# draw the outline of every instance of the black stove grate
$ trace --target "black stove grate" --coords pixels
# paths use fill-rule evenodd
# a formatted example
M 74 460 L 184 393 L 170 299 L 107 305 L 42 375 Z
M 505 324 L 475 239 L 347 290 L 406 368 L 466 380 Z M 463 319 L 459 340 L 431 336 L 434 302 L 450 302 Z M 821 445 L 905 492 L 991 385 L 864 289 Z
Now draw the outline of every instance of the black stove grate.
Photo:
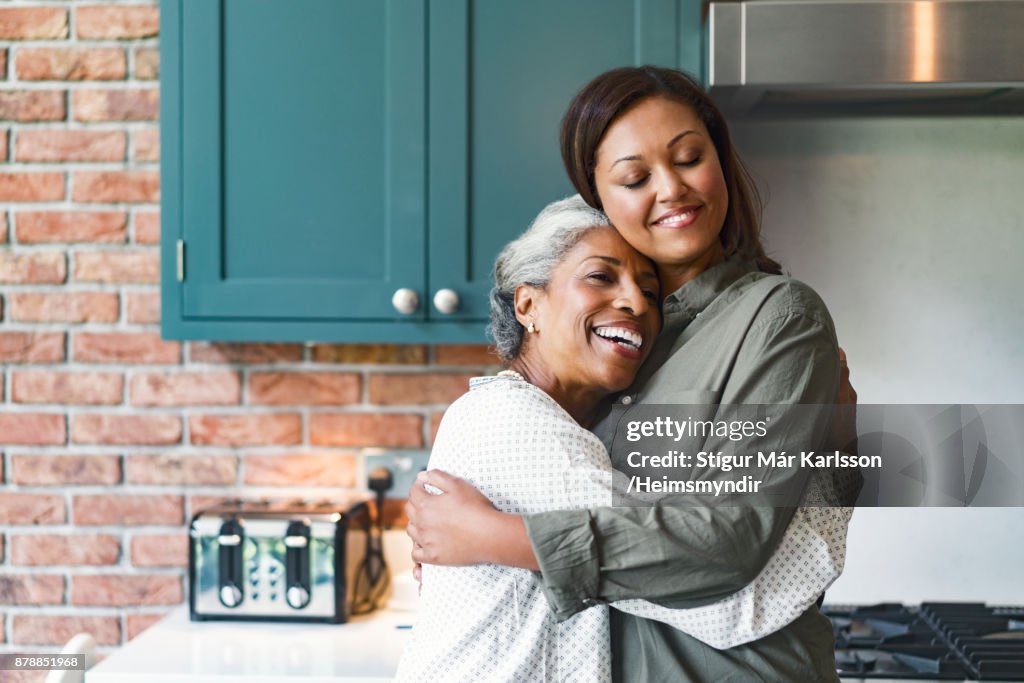
M 882 603 L 869 606 L 825 606 L 822 611 L 832 620 L 835 635 L 837 668 L 841 677 L 909 679 L 1024 681 L 1024 607 L 990 607 L 980 603 L 925 603 L 916 609 L 893 603 Z

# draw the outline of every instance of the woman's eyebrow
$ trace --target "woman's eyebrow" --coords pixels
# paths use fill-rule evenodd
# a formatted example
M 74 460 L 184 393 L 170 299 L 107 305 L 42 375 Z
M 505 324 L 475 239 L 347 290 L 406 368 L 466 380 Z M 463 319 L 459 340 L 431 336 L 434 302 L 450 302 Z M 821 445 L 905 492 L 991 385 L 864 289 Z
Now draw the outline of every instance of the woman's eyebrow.
M 626 156 L 618 159 L 612 163 L 609 169 L 613 168 L 616 164 L 622 161 L 627 161 L 640 160 L 642 157 L 639 155 L 629 155 L 631 156 Z
M 671 149 L 676 143 L 689 134 L 697 134 L 697 130 L 687 130 L 678 134 L 672 138 L 666 146 L 666 149 Z

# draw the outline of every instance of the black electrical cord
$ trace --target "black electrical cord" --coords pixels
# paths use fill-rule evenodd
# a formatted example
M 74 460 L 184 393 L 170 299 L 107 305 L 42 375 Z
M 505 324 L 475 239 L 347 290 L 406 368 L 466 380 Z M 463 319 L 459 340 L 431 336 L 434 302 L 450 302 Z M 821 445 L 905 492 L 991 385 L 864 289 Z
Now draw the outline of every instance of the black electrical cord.
M 393 480 L 391 472 L 388 468 L 381 467 L 373 470 L 369 476 L 369 488 L 376 493 L 376 519 L 377 534 L 373 534 L 373 526 L 368 516 L 366 528 L 367 543 L 365 556 L 356 569 L 354 577 L 352 615 L 366 614 L 380 607 L 381 602 L 386 595 L 390 584 L 390 573 L 385 560 L 383 549 L 383 534 L 384 530 L 383 511 L 385 493 L 392 488 Z

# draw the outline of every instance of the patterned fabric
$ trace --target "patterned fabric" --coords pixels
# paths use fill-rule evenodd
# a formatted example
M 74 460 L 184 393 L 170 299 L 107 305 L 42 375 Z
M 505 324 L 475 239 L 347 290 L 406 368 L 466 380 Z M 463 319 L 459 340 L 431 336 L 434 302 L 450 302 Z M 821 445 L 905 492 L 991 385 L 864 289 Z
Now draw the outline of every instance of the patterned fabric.
M 468 567 L 424 566 L 420 614 L 398 669 L 398 681 L 610 681 L 610 660 L 608 607 L 598 605 L 557 623 L 532 571 L 487 564 Z M 553 399 L 533 385 L 512 378 L 477 378 L 471 382 L 471 391 L 452 404 L 441 422 L 429 465 L 469 480 L 502 511 L 521 514 L 611 505 L 612 471 L 608 454 L 599 439 L 578 424 Z M 671 609 L 637 599 L 611 603 L 614 608 L 671 625 L 716 648 L 727 648 L 762 637 L 789 623 L 809 607 L 842 570 L 850 508 L 808 507 L 797 510 L 777 550 L 753 583 L 721 601 L 697 608 Z M 807 495 L 818 495 L 813 478 Z

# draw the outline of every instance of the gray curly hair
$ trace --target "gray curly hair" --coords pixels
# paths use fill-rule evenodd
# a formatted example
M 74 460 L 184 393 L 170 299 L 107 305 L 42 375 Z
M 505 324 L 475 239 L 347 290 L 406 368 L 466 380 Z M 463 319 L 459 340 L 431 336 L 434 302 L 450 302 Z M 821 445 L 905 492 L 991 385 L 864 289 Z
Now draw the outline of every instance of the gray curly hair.
M 506 364 L 514 360 L 520 355 L 525 330 L 516 317 L 514 303 L 515 289 L 522 284 L 543 288 L 550 282 L 553 270 L 560 264 L 566 253 L 576 245 L 586 232 L 597 227 L 611 226 L 610 221 L 604 213 L 587 205 L 578 193 L 577 194 L 547 205 L 522 235 L 504 247 L 497 258 L 494 267 L 495 284 L 490 293 L 490 322 L 486 331 L 494 341 L 496 352 Z

